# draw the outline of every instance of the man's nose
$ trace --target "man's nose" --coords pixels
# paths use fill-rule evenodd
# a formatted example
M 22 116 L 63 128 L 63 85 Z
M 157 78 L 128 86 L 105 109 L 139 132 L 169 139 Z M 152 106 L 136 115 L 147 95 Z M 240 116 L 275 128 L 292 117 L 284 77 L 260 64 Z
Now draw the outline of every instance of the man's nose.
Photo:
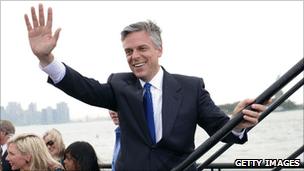
M 140 54 L 138 50 L 134 50 L 132 55 L 132 59 L 136 59 L 140 57 Z

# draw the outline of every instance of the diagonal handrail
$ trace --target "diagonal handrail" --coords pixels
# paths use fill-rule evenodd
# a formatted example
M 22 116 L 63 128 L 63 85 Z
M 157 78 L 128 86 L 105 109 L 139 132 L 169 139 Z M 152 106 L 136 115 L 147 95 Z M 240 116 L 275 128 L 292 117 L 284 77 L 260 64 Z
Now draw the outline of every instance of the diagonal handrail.
M 285 93 L 281 96 L 275 101 L 263 112 L 261 114 L 259 118 L 259 123 L 272 112 L 287 99 L 295 92 L 301 87 L 303 86 L 304 82 L 304 78 L 303 78 L 299 81 L 291 88 Z M 204 163 L 200 164 L 197 168 L 197 170 L 202 170 L 215 160 L 218 157 L 233 145 L 235 143 L 228 143 L 223 146 L 206 160 Z M 256 126 L 249 128 L 248 127 L 247 132 L 248 132 L 253 128 Z
M 298 156 L 304 152 L 304 145 L 303 145 L 288 157 L 285 159 L 294 159 Z M 277 167 L 272 170 L 273 171 L 278 171 L 282 169 L 282 167 Z M 302 169 L 304 165 L 304 164 L 301 163 L 299 164 L 302 164 Z
M 217 143 L 225 136 L 232 131 L 233 128 L 240 123 L 243 119 L 244 114 L 241 112 L 239 112 L 226 124 L 213 135 L 210 137 L 203 143 L 194 151 L 182 162 L 170 171 L 180 171 L 185 169 L 190 166 L 199 158 L 204 154 Z M 264 103 L 268 100 L 277 92 L 298 75 L 304 70 L 304 60 L 303 58 L 289 70 L 279 79 L 275 82 L 261 94 L 257 97 L 253 103 L 259 104 L 263 104 Z M 249 106 L 251 105 L 247 105 L 244 109 L 254 110 Z

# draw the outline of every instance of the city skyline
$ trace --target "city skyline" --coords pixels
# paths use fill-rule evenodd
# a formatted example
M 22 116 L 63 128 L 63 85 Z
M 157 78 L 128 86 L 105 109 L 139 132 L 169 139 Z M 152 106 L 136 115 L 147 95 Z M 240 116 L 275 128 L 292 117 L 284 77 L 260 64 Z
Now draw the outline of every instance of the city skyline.
M 31 103 L 29 104 L 27 109 L 25 109 L 21 107 L 20 103 L 14 102 L 9 102 L 7 106 L 1 106 L 1 120 L 8 120 L 12 121 L 15 125 L 21 125 L 42 124 L 51 124 L 66 123 L 72 121 L 70 120 L 70 116 L 69 109 L 67 103 L 64 102 L 60 102 L 56 104 L 56 108 L 54 110 L 52 107 L 48 106 L 39 110 L 38 111 L 36 103 Z

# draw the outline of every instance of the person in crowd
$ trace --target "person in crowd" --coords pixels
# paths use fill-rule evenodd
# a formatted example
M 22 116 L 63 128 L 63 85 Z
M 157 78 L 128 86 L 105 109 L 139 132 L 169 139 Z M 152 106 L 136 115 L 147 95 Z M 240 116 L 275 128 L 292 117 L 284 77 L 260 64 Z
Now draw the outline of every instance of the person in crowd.
M 10 171 L 12 170 L 10 165 L 6 158 L 8 154 L 7 149 L 7 144 L 9 140 L 15 133 L 15 128 L 13 124 L 13 123 L 8 120 L 0 120 L 0 147 L 1 163 L 2 171 Z
M 22 171 L 63 171 L 63 166 L 51 156 L 43 140 L 38 136 L 34 134 L 29 133 L 25 133 L 12 138 L 8 143 L 8 155 L 6 159 L 8 160 L 14 170 L 19 169 Z
M 94 149 L 88 142 L 80 141 L 76 141 L 68 146 L 64 153 L 64 166 L 66 170 L 67 171 L 99 171 L 98 158 Z
M 96 80 L 85 77 L 67 65 L 56 60 L 52 51 L 55 47 L 59 38 L 60 28 L 52 32 L 53 13 L 51 8 L 48 9 L 48 16 L 45 20 L 43 7 L 40 3 L 38 18 L 34 7 L 31 8 L 32 18 L 32 25 L 27 15 L 25 15 L 25 21 L 27 28 L 30 45 L 33 52 L 39 60 L 40 66 L 49 76 L 48 82 L 60 89 L 69 95 L 86 103 L 119 112 L 119 126 L 121 130 L 121 148 L 115 164 L 115 170 L 170 170 L 186 159 L 189 154 L 194 151 L 194 136 L 197 124 L 211 136 L 229 121 L 229 117 L 214 103 L 201 78 L 169 73 L 159 62 L 163 50 L 160 27 L 153 22 L 144 21 L 131 24 L 125 27 L 121 33 L 121 40 L 126 59 L 132 72 L 110 74 L 107 83 L 101 83 Z M 266 105 L 254 104 L 254 99 L 241 100 L 235 110 L 244 114 L 243 121 L 236 126 L 231 133 L 224 138 L 224 142 L 243 143 L 247 141 L 246 128 L 254 126 L 258 121 L 259 114 L 266 109 Z M 195 164 L 189 166 L 189 170 L 196 170 Z M 243 109 L 247 104 L 251 106 L 252 110 Z M 245 86 L 253 82 L 242 81 Z
M 110 110 L 109 109 L 109 113 L 112 120 L 115 125 L 117 125 L 117 128 L 115 130 L 115 144 L 113 153 L 112 164 L 112 171 L 115 171 L 115 163 L 117 159 L 120 149 L 120 133 L 121 135 L 120 131 L 119 122 L 118 113 L 114 111 Z
M 64 153 L 65 147 L 63 139 L 61 134 L 58 130 L 53 128 L 53 129 L 46 131 L 43 136 L 43 139 L 45 143 L 48 148 L 49 151 L 53 158 L 63 164 Z

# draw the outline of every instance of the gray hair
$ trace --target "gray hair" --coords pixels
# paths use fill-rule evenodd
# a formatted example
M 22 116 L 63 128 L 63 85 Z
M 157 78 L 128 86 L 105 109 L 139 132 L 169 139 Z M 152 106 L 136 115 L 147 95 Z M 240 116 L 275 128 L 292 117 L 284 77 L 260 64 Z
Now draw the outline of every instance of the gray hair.
M 8 120 L 0 120 L 0 131 L 1 131 L 7 134 L 15 134 L 15 128 L 13 124 L 13 123 Z
M 143 21 L 131 24 L 130 25 L 125 27 L 121 33 L 121 41 L 122 41 L 126 38 L 128 34 L 135 32 L 144 31 L 148 33 L 149 34 L 152 41 L 155 45 L 156 47 L 161 48 L 162 46 L 161 32 L 160 28 L 156 24 L 149 20 L 147 21 Z

